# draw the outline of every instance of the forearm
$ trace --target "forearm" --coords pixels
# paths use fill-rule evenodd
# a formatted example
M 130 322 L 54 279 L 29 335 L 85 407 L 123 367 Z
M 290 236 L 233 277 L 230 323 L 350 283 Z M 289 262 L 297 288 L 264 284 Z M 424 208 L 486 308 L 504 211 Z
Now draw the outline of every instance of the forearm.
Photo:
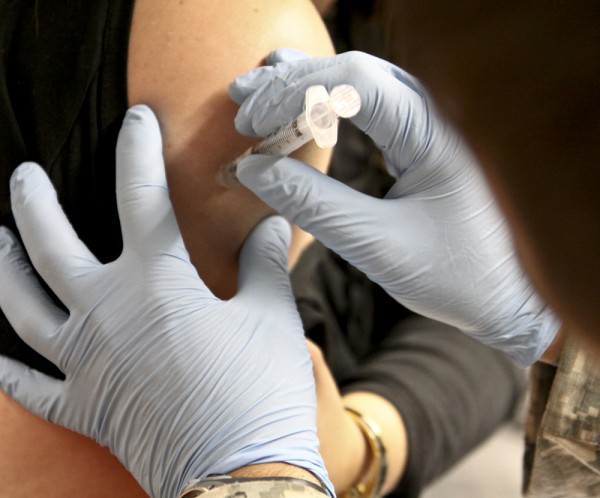
M 392 491 L 398 484 L 404 471 L 409 451 L 407 440 L 406 428 L 402 419 L 396 408 L 387 399 L 370 392 L 358 391 L 343 395 L 343 402 L 346 407 L 351 408 L 362 415 L 369 421 L 375 422 L 381 432 L 381 439 L 385 450 L 386 468 L 385 478 L 380 494 L 384 495 Z M 356 460 L 358 471 L 346 476 L 346 480 L 352 480 L 349 484 L 344 483 L 346 488 L 359 482 L 370 482 L 374 479 L 378 464 L 375 460 L 374 456 L 365 437 L 361 435 L 362 442 L 356 454 L 361 456 Z M 328 468 L 328 472 L 332 473 L 333 469 Z M 336 480 L 334 484 L 337 490 Z
M 268 463 L 245 466 L 232 471 L 228 474 L 234 477 L 291 477 L 308 481 L 322 487 L 322 483 L 310 472 L 303 468 L 285 463 L 278 462 L 276 463 Z
M 344 390 L 376 392 L 393 402 L 406 427 L 405 443 L 408 447 L 401 477 L 395 489 L 401 493 L 416 493 L 462 458 L 472 449 L 482 442 L 503 422 L 510 419 L 519 400 L 524 382 L 520 372 L 501 353 L 485 347 L 457 331 L 433 322 L 415 319 L 407 322 L 404 333 L 398 336 L 398 342 L 391 341 L 383 345 L 381 351 L 372 356 L 371 366 L 367 371 L 364 366 L 364 379 L 355 381 Z
M 559 359 L 564 345 L 566 333 L 566 327 L 564 324 L 559 330 L 554 339 L 550 345 L 546 350 L 540 359 L 542 362 L 551 364 L 556 365 Z
M 360 370 L 342 380 L 343 404 L 354 409 L 378 425 L 387 454 L 389 471 L 382 492 L 396 491 L 410 495 L 415 494 L 487 437 L 500 423 L 510 417 L 520 394 L 519 371 L 499 352 L 486 348 L 457 331 L 439 324 L 418 320 L 406 320 L 406 327 L 398 327 L 392 340 L 383 343 L 380 350 L 369 355 L 369 360 L 361 363 Z M 338 453 L 337 460 L 331 458 L 322 450 L 328 470 L 338 493 L 357 483 L 371 483 L 373 476 L 369 474 L 373 457 L 364 437 L 359 437 L 353 449 Z M 350 455 L 360 466 L 352 468 L 344 483 L 340 480 L 337 468 L 344 455 Z M 329 432 L 323 432 L 318 425 L 322 448 Z
M 376 424 L 384 447 L 387 470 L 382 489 L 384 493 L 391 491 L 397 484 L 402 475 L 407 458 L 407 437 L 404 424 L 396 407 L 382 396 L 372 392 L 356 391 L 340 397 L 336 383 L 325 361 L 321 351 L 313 342 L 307 341 L 314 367 L 314 372 L 318 398 L 317 424 L 321 453 L 330 478 L 338 495 L 344 492 L 357 483 L 372 482 L 376 478 L 377 468 L 380 463 L 371 449 L 371 444 L 356 420 L 345 408 L 349 408 L 360 414 L 367 420 Z

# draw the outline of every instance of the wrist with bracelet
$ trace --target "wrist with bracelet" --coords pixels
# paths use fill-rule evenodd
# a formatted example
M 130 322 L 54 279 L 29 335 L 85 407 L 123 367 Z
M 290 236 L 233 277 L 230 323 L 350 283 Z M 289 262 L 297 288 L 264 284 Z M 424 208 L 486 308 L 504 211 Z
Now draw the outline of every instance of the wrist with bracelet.
M 374 475 L 370 479 L 353 484 L 350 488 L 341 495 L 342 498 L 380 498 L 387 473 L 387 460 L 385 447 L 382 440 L 381 431 L 380 427 L 372 420 L 352 408 L 346 407 L 344 408 L 356 424 L 367 441 L 372 458 L 369 470 L 375 472 L 368 472 L 367 476 Z

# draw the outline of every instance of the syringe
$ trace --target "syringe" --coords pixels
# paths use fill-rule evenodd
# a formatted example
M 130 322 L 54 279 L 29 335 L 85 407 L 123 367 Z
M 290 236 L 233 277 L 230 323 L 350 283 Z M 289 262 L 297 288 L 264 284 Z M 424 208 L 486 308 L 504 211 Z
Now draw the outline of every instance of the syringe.
M 249 154 L 286 155 L 313 139 L 322 148 L 333 147 L 337 141 L 338 118 L 349 118 L 357 114 L 360 109 L 361 103 L 360 97 L 353 86 L 344 84 L 334 87 L 330 93 L 321 85 L 309 87 L 305 95 L 305 110 L 293 120 L 266 137 L 263 141 L 246 150 L 242 155 L 220 167 L 217 176 L 217 183 L 223 186 L 231 188 L 240 185 L 237 176 L 237 167 L 241 159 Z

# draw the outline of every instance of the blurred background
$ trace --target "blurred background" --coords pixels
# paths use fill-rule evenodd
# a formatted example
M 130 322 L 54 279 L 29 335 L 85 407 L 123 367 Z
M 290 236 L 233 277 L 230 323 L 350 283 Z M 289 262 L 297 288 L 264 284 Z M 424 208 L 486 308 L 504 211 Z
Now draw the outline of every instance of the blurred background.
M 523 423 L 519 420 L 515 420 L 498 429 L 486 442 L 475 450 L 440 479 L 432 484 L 421 496 L 421 498 L 521 498 L 522 465 L 524 449 Z

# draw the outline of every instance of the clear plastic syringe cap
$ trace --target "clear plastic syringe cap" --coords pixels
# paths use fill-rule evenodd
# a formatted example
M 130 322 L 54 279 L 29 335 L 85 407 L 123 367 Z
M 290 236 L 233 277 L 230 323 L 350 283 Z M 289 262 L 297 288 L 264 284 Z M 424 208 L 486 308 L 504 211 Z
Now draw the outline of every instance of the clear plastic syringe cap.
M 338 118 L 348 118 L 354 116 L 360 109 L 361 101 L 358 93 L 353 86 L 345 84 L 334 87 L 330 94 L 322 84 L 310 87 L 306 90 L 305 115 L 306 122 L 317 145 L 323 148 L 333 147 L 337 141 L 337 130 Z

